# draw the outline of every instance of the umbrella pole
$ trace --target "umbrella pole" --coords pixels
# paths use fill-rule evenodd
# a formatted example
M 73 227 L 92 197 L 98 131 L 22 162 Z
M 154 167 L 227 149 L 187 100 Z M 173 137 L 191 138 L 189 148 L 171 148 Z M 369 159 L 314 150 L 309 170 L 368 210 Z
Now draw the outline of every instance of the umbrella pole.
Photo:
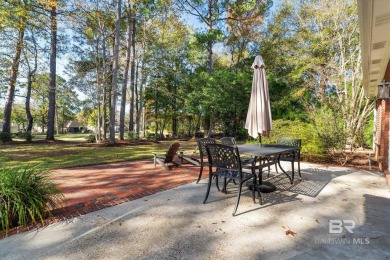
M 259 147 L 263 146 L 262 145 L 262 139 L 260 134 L 259 136 Z

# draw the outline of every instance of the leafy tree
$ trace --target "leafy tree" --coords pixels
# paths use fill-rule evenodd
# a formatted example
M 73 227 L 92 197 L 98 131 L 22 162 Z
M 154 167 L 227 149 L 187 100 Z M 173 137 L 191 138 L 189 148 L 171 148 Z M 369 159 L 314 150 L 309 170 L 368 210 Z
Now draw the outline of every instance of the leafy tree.
M 79 101 L 75 92 L 66 82 L 63 78 L 57 76 L 56 80 L 57 84 L 56 110 L 57 110 L 56 124 L 58 128 L 62 127 L 62 132 L 66 122 L 75 118 L 75 115 L 80 109 Z M 49 108 L 48 104 L 49 94 L 49 90 L 48 92 L 50 78 L 49 74 L 45 73 L 46 74 L 37 74 L 36 79 L 32 84 L 32 91 L 33 109 L 32 113 L 38 120 L 43 130 L 47 124 L 47 115 Z
M 150 88 L 146 89 L 145 93 L 147 102 L 147 108 L 153 111 L 155 134 L 162 133 L 167 125 L 171 126 L 171 131 L 173 136 L 177 136 L 178 132 L 179 108 L 183 106 L 186 93 L 185 86 L 186 88 L 185 79 L 187 76 L 186 67 L 188 60 L 188 54 L 189 32 L 182 22 L 179 21 L 177 14 L 168 11 L 160 16 L 155 17 L 152 21 L 151 25 L 145 28 L 146 37 L 148 45 L 154 47 L 149 50 L 148 55 L 154 58 L 147 68 L 150 72 Z
M 318 134 L 326 141 L 333 136 L 338 145 L 330 143 L 330 147 L 343 147 L 348 140 L 356 144 L 360 132 L 373 109 L 373 102 L 364 97 L 361 67 L 361 54 L 360 50 L 356 3 L 352 1 L 296 1 L 283 3 L 266 29 L 266 33 L 261 42 L 265 58 L 269 58 L 270 67 L 276 77 L 283 78 L 293 86 L 298 86 L 294 92 L 297 98 L 299 97 L 306 101 L 305 105 L 308 110 L 311 120 L 317 127 Z M 338 129 L 337 133 L 342 135 L 337 137 L 332 134 L 334 129 Z M 326 121 L 319 122 L 319 117 Z
M 19 65 L 21 57 L 24 39 L 25 30 L 27 25 L 27 20 L 29 19 L 30 11 L 30 1 L 25 0 L 23 1 L 4 1 L 0 2 L 0 15 L 1 19 L 0 23 L 2 24 L 0 28 L 1 30 L 10 31 L 10 33 L 16 36 L 16 42 L 9 42 L 14 49 L 14 54 L 12 59 L 12 63 L 9 78 L 9 82 L 4 111 L 4 115 L 2 132 L 10 135 L 11 125 L 11 117 L 17 79 L 19 71 Z
M 73 46 L 73 51 L 74 57 L 71 58 L 69 69 L 72 76 L 71 83 L 87 96 L 92 97 L 91 101 L 93 106 L 97 108 L 96 119 L 97 126 L 96 139 L 98 142 L 102 139 L 106 139 L 108 115 L 107 111 L 110 105 L 109 94 L 111 88 L 109 83 L 112 73 L 112 65 L 110 54 L 112 52 L 111 47 L 113 46 L 112 33 L 115 29 L 115 6 L 108 1 L 77 1 L 75 11 L 68 17 L 73 25 L 74 36 L 75 43 Z
M 18 132 L 20 133 L 25 130 L 25 126 L 27 123 L 26 117 L 25 114 L 25 109 L 23 105 L 21 104 L 14 104 L 14 106 L 12 112 L 12 123 L 15 123 L 18 127 Z
M 119 67 L 118 62 L 119 64 L 119 52 L 120 30 L 121 8 L 121 0 L 117 0 L 117 12 L 115 28 L 114 54 L 113 57 L 113 73 L 112 78 L 111 95 L 110 118 L 110 139 L 109 137 L 110 143 L 115 143 L 115 132 L 116 122 L 115 118 L 116 112 L 116 107 L 117 87 L 118 71 Z

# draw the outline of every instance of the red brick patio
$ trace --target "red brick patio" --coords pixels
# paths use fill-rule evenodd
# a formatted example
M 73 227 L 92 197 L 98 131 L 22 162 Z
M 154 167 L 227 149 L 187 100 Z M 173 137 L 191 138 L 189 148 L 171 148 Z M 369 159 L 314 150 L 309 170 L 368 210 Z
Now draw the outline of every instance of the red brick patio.
M 159 165 L 155 168 L 152 160 L 145 160 L 141 161 L 123 162 L 81 167 L 63 169 L 59 169 L 52 172 L 54 181 L 57 182 L 64 196 L 64 202 L 62 207 L 53 211 L 54 216 L 62 218 L 69 218 L 81 215 L 104 208 L 116 205 L 169 189 L 196 181 L 199 173 L 199 167 L 188 164 L 184 164 L 178 168 L 174 167 L 169 172 Z M 202 177 L 207 177 L 207 169 Z

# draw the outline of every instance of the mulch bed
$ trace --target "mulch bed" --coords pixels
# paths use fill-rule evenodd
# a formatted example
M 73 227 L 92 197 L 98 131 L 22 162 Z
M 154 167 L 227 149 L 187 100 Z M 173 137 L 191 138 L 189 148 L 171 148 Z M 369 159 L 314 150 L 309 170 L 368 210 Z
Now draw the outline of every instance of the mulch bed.
M 307 157 L 303 156 L 302 161 L 320 164 L 332 166 L 342 166 L 362 169 L 369 170 L 369 159 L 370 152 L 357 152 L 355 153 L 351 153 L 347 154 L 343 153 L 335 153 L 329 156 L 324 157 L 314 156 Z M 374 155 L 370 155 L 371 165 L 371 170 L 379 170 L 379 166 L 377 161 L 375 159 Z M 347 155 L 348 157 L 346 160 Z

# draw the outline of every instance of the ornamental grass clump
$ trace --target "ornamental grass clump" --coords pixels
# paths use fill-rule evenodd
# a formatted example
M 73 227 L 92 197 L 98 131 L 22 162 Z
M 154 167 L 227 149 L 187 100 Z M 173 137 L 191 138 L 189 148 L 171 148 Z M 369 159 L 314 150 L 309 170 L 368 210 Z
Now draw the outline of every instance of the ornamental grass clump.
M 61 203 L 62 195 L 56 184 L 49 179 L 49 173 L 46 171 L 38 168 L 30 167 L 16 167 L 14 168 L 0 168 L 0 216 L 1 230 L 5 230 L 8 234 L 8 230 L 13 227 L 26 225 L 31 222 L 36 224 L 39 220 L 44 225 L 44 219 L 50 214 L 50 210 L 56 208 Z

